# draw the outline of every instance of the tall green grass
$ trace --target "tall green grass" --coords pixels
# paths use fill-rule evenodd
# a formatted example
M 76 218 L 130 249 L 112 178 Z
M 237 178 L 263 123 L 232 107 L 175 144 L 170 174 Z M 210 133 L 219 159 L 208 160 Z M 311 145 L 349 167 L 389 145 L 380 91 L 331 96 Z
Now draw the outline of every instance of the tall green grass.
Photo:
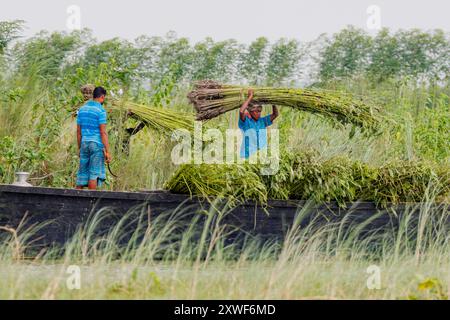
M 294 223 L 281 242 L 261 242 L 257 238 L 247 237 L 243 244 L 225 241 L 228 230 L 223 228 L 221 220 L 232 208 L 228 205 L 214 205 L 202 214 L 190 215 L 192 220 L 181 229 L 183 218 L 188 216 L 190 209 L 183 206 L 172 212 L 168 212 L 147 223 L 145 217 L 146 213 L 137 209 L 120 218 L 106 230 L 99 229 L 103 219 L 110 219 L 112 214 L 106 210 L 98 212 L 89 219 L 64 246 L 39 250 L 31 243 L 37 228 L 17 230 L 17 235 L 1 229 L 0 262 L 0 298 L 5 299 L 161 299 L 401 299 L 447 299 L 450 291 L 450 241 L 448 208 L 431 206 L 432 198 L 426 198 L 420 205 L 408 208 L 397 228 L 392 227 L 367 233 L 363 227 L 371 221 L 349 224 L 349 219 L 345 217 L 339 222 L 322 225 L 314 218 L 307 224 L 301 222 L 310 216 L 311 211 L 308 205 L 299 210 Z M 70 290 L 67 284 L 68 266 L 79 266 L 81 271 L 81 290 Z M 367 282 L 371 274 L 367 272 L 370 265 L 380 269 L 380 289 L 368 289 Z M 139 227 L 130 232 L 125 231 L 131 223 Z
M 298 219 L 282 243 L 264 242 L 248 237 L 244 245 L 225 241 L 227 231 L 219 222 L 230 209 L 230 205 L 197 214 L 186 224 L 181 218 L 189 214 L 189 208 L 181 207 L 146 224 L 146 212 L 136 211 L 119 218 L 106 209 L 91 217 L 63 247 L 40 248 L 35 236 L 45 224 L 31 226 L 24 223 L 15 229 L 2 225 L 0 229 L 0 299 L 162 298 L 253 299 L 322 298 L 326 299 L 373 298 L 393 299 L 414 298 L 444 299 L 450 295 L 450 243 L 448 225 L 448 206 L 436 207 L 432 189 L 422 184 L 423 197 L 419 203 L 408 207 L 408 212 L 419 212 L 418 227 L 412 215 L 403 215 L 399 228 L 360 237 L 364 225 L 346 226 L 345 222 L 319 226 L 314 219 L 309 225 L 301 227 L 300 221 L 312 213 L 306 208 L 298 213 Z M 368 136 L 350 127 L 336 127 L 318 117 L 289 108 L 281 108 L 279 117 L 272 128 L 280 129 L 280 144 L 292 153 L 314 149 L 321 162 L 343 155 L 352 160 L 379 167 L 391 161 L 425 161 L 444 166 L 450 165 L 450 85 L 419 85 L 413 81 L 374 83 L 362 78 L 319 85 L 321 89 L 344 91 L 383 107 L 398 125 L 384 127 L 380 135 Z M 23 73 L 11 73 L 0 76 L 0 183 L 12 183 L 16 171 L 23 170 L 32 172 L 32 183 L 38 186 L 74 187 L 78 163 L 74 112 L 83 100 L 78 87 L 87 82 L 105 85 L 109 91 L 118 89 L 119 82 L 113 66 L 104 63 L 83 72 L 62 69 L 51 73 L 61 77 L 42 78 L 42 68 L 48 68 L 49 64 L 40 62 L 36 54 Z M 145 129 L 132 138 L 129 155 L 121 150 L 124 128 L 136 125 L 132 120 L 108 112 L 110 121 L 108 125 L 114 160 L 111 165 L 118 178 L 109 177 L 105 189 L 111 190 L 159 189 L 177 169 L 169 157 L 173 143 L 164 135 Z M 163 98 L 172 102 L 163 106 L 171 111 L 184 113 L 193 111 L 185 99 L 189 88 L 181 84 Z M 231 112 L 209 121 L 206 125 L 223 130 L 230 128 L 237 129 L 238 113 Z M 372 264 L 381 268 L 381 290 L 369 290 L 366 285 L 367 269 Z M 66 284 L 69 265 L 81 266 L 81 290 L 69 290 Z M 137 103 L 151 104 L 150 90 L 125 91 L 126 98 Z M 103 222 L 113 222 L 100 236 L 97 232 Z M 129 233 L 129 226 L 137 221 L 139 226 Z
M 363 81 L 327 85 L 330 89 L 350 92 L 356 95 L 361 95 L 386 109 L 398 125 L 385 127 L 380 135 L 368 136 L 350 127 L 336 127 L 318 117 L 287 108 L 280 108 L 280 116 L 272 128 L 280 129 L 280 145 L 293 152 L 315 149 L 324 160 L 344 154 L 353 159 L 378 167 L 394 160 L 424 160 L 448 165 L 450 160 L 450 125 L 449 92 L 447 87 L 437 88 L 416 87 L 412 84 L 392 85 L 381 84 L 377 86 Z M 14 179 L 14 172 L 20 170 L 31 171 L 34 185 L 61 187 L 69 187 L 74 185 L 78 163 L 75 131 L 76 127 L 73 110 L 82 99 L 77 87 L 57 88 L 49 84 L 33 74 L 28 74 L 8 82 L 2 82 L 0 92 L 0 183 L 11 183 Z M 168 137 L 150 130 L 143 130 L 131 139 L 131 152 L 127 155 L 121 148 L 125 128 L 137 125 L 132 120 L 119 116 L 106 105 L 110 119 L 109 130 L 114 160 L 111 167 L 120 174 L 118 179 L 109 178 L 106 188 L 110 190 L 131 190 L 160 188 L 176 169 L 170 159 L 170 151 L 173 144 Z M 171 111 L 185 113 L 192 109 L 185 97 L 189 89 L 179 86 L 173 95 L 171 104 L 164 107 Z M 237 129 L 237 111 L 209 121 L 206 125 L 224 131 L 230 128 Z M 134 97 L 130 93 L 127 97 L 132 101 Z

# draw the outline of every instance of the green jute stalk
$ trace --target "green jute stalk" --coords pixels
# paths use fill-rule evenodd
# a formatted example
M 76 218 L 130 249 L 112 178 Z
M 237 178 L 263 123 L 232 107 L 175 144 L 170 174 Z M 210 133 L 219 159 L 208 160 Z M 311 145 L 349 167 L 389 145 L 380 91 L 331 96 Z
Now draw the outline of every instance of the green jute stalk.
M 338 92 L 320 90 L 260 87 L 254 88 L 254 97 L 253 101 L 262 104 L 266 104 L 291 107 L 295 109 L 321 115 L 330 118 L 334 119 L 343 124 L 351 123 L 364 129 L 377 130 L 379 125 L 383 122 L 384 118 L 379 107 L 366 104 L 359 100 L 347 94 Z M 224 85 L 211 81 L 202 81 L 195 84 L 194 90 L 189 93 L 188 97 L 190 101 L 194 106 L 197 112 L 197 120 L 208 120 L 230 111 L 240 108 L 244 101 L 246 100 L 248 87 L 228 85 Z
M 419 161 L 411 161 L 399 160 L 387 163 L 380 167 L 371 166 L 359 161 L 352 160 L 346 156 L 337 156 L 323 161 L 315 152 L 288 153 L 284 152 L 280 160 L 280 170 L 275 175 L 261 176 L 258 165 L 249 163 L 230 165 L 204 164 L 199 165 L 191 164 L 182 165 L 166 183 L 165 188 L 175 193 L 215 197 L 222 196 L 241 201 L 253 200 L 264 203 L 269 199 L 280 199 L 284 200 L 293 199 L 307 200 L 312 198 L 319 202 L 326 202 L 335 201 L 344 207 L 349 202 L 361 200 L 374 202 L 382 207 L 392 204 L 407 202 L 421 202 L 427 193 L 436 202 L 450 203 L 450 169 L 446 166 Z
M 143 122 L 148 127 L 159 132 L 170 136 L 176 129 L 185 129 L 192 133 L 194 126 L 194 119 L 193 115 L 185 113 L 172 111 L 172 110 L 154 107 L 127 101 L 125 102 L 114 102 L 112 106 L 113 109 L 130 112 L 133 117 Z

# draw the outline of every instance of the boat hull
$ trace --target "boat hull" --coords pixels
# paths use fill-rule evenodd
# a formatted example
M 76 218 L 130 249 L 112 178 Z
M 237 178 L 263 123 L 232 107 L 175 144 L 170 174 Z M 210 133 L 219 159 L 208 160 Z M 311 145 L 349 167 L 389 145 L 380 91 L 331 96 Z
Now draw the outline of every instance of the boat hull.
M 251 201 L 227 208 L 224 201 L 212 202 L 200 197 L 193 197 L 162 191 L 136 192 L 114 192 L 32 187 L 20 187 L 8 185 L 0 185 L 0 225 L 17 228 L 25 218 L 27 225 L 44 223 L 48 224 L 37 232 L 38 243 L 45 245 L 62 245 L 71 238 L 79 226 L 88 221 L 97 212 L 102 210 L 110 212 L 111 216 L 102 220 L 98 227 L 98 233 L 109 231 L 125 214 L 132 212 L 144 216 L 148 223 L 160 216 L 180 211 L 178 216 L 186 227 L 199 213 L 227 211 L 220 222 L 236 231 L 230 232 L 229 240 L 234 241 L 241 236 L 256 236 L 265 239 L 282 239 L 300 213 L 303 217 L 299 225 L 308 225 L 313 218 L 316 223 L 323 224 L 344 221 L 348 225 L 368 222 L 362 233 L 396 226 L 404 213 L 412 216 L 411 222 L 418 221 L 420 208 L 402 205 L 392 206 L 388 209 L 379 210 L 373 202 L 352 203 L 343 208 L 336 203 L 313 204 L 306 201 L 281 201 L 271 200 L 264 206 Z M 200 219 L 206 219 L 207 215 L 203 214 Z M 133 226 L 129 227 L 132 234 Z

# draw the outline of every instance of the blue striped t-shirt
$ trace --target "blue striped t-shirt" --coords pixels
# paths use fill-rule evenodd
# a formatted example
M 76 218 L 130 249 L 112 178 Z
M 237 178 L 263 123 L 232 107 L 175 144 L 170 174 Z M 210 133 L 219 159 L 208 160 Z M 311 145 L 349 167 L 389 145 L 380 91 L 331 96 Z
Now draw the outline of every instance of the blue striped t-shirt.
M 78 110 L 77 123 L 81 128 L 82 142 L 88 142 L 92 141 L 103 145 L 101 140 L 100 129 L 99 125 L 107 123 L 107 117 L 106 112 L 102 105 L 98 102 L 90 100 Z

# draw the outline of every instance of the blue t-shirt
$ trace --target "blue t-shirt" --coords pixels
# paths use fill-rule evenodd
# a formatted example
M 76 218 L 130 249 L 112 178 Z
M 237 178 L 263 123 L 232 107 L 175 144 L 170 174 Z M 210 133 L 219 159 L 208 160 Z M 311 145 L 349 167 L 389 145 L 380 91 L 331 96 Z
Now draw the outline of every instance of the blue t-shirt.
M 103 146 L 100 133 L 100 124 L 107 124 L 107 117 L 106 112 L 102 105 L 98 102 L 90 100 L 78 110 L 77 123 L 81 128 L 82 142 L 89 142 L 93 141 Z
M 249 158 L 252 154 L 261 149 L 265 148 L 267 145 L 267 127 L 272 125 L 271 116 L 267 114 L 267 116 L 259 118 L 256 122 L 252 117 L 245 116 L 245 120 L 243 122 L 239 117 L 239 122 L 238 126 L 243 132 L 243 139 L 240 151 L 240 156 L 243 158 Z

